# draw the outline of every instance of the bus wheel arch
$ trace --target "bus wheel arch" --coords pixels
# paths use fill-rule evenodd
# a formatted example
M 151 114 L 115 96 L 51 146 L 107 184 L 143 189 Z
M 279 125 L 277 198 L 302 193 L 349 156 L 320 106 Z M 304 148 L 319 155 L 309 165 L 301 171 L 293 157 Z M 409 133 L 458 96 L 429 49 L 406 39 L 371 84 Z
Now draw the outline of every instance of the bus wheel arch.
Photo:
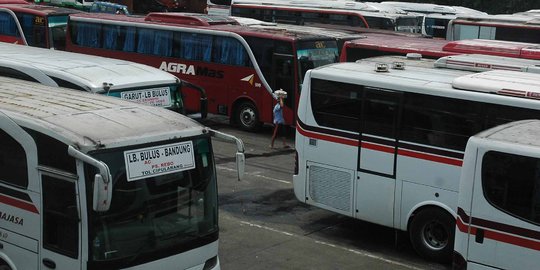
M 3 256 L 0 256 L 0 270 L 16 270 L 16 268 L 6 261 Z
M 451 261 L 454 247 L 455 227 L 455 219 L 453 215 L 443 208 L 431 205 L 416 209 L 409 219 L 407 228 L 411 243 L 416 252 L 423 257 L 436 262 L 447 263 Z
M 233 123 L 238 125 L 241 129 L 249 131 L 256 131 L 260 128 L 261 124 L 260 119 L 260 115 L 258 109 L 252 101 L 248 99 L 238 99 L 234 104 L 233 109 L 231 115 L 231 119 Z

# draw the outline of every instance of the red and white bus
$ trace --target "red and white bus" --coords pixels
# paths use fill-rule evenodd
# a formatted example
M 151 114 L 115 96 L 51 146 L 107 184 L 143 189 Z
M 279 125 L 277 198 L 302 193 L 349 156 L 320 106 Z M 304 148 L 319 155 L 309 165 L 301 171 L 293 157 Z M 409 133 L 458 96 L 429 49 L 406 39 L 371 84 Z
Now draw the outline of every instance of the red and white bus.
M 65 49 L 65 36 L 67 25 L 68 15 L 80 12 L 72 9 L 25 3 L 27 4 L 16 4 L 15 0 L 0 1 L 0 42 L 5 42 L 21 44 L 25 44 L 31 46 L 46 48 Z
M 480 16 L 476 15 L 472 16 L 459 16 L 448 24 L 447 40 L 481 39 L 501 40 L 536 43 L 540 43 L 540 18 L 533 16 L 510 14 L 503 14 L 499 15 L 488 15 Z
M 539 117 L 540 109 L 538 94 L 539 74 L 502 70 L 478 72 L 415 66 L 398 67 L 385 69 L 383 65 L 369 61 L 360 61 L 353 63 L 340 63 L 311 70 L 306 73 L 298 110 L 296 141 L 297 159 L 293 181 L 296 198 L 302 202 L 355 218 L 408 232 L 413 247 L 422 256 L 439 261 L 449 261 L 452 255 L 457 212 L 459 183 L 465 148 L 468 138 L 482 130 L 513 121 Z
M 375 56 L 388 55 L 405 55 L 409 53 L 418 53 L 427 58 L 437 58 L 460 54 L 481 54 L 528 59 L 540 59 L 540 48 L 537 44 L 518 42 L 491 40 L 473 39 L 467 40 L 451 41 L 436 39 L 418 38 L 407 36 L 390 35 L 374 33 L 364 33 L 364 38 L 349 41 L 345 42 L 341 51 L 340 62 L 353 62 L 357 60 Z
M 287 124 L 294 124 L 297 100 L 304 73 L 309 69 L 338 61 L 338 48 L 334 38 L 315 34 L 291 32 L 281 29 L 260 29 L 237 25 L 236 21 L 226 17 L 200 14 L 165 13 L 151 13 L 144 17 L 132 17 L 103 14 L 79 14 L 70 15 L 66 47 L 68 51 L 129 60 L 150 65 L 168 71 L 182 79 L 203 87 L 207 91 L 209 113 L 223 114 L 228 116 L 243 129 L 255 130 L 263 123 L 272 123 L 272 108 L 275 103 L 274 90 L 282 89 L 288 92 L 284 115 Z M 196 108 L 200 105 L 196 94 L 185 96 L 186 109 Z

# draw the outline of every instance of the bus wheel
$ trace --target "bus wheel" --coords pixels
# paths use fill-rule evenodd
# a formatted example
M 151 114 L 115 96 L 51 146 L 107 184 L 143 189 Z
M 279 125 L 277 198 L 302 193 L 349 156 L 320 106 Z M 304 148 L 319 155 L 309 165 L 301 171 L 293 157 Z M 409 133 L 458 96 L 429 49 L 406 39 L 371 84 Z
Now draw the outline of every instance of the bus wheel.
M 255 131 L 259 128 L 261 124 L 259 121 L 259 116 L 257 110 L 254 105 L 250 102 L 243 102 L 238 108 L 236 118 L 237 122 L 240 126 L 241 129 L 249 131 Z
M 455 219 L 445 211 L 434 208 L 428 208 L 416 214 L 410 224 L 409 231 L 411 242 L 417 253 L 426 258 L 435 261 L 445 263 L 451 261 L 454 246 L 455 224 Z
M 0 264 L 0 270 L 12 270 L 12 268 L 8 265 L 4 264 Z

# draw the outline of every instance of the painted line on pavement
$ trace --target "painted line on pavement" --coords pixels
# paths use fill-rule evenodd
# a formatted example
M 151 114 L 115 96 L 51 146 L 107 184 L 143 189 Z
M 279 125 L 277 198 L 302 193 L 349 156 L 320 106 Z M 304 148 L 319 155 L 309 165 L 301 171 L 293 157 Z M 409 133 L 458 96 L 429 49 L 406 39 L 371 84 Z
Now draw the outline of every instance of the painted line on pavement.
M 315 243 L 335 248 L 339 249 L 359 255 L 364 256 L 391 264 L 398 266 L 404 267 L 415 270 L 425 270 L 422 268 L 416 267 L 392 260 L 384 258 L 380 256 L 375 255 L 368 252 L 362 251 L 357 250 L 344 247 L 322 241 L 314 240 Z M 248 222 L 240 221 L 240 225 L 245 225 L 262 229 L 278 233 L 288 236 L 299 238 L 307 238 L 307 237 L 294 234 L 269 227 Z
M 257 172 L 251 173 L 246 172 L 245 175 L 248 175 L 253 177 L 260 178 L 266 180 L 282 183 L 290 185 L 292 184 L 292 182 L 278 179 L 261 175 L 261 172 Z M 216 168 L 220 170 L 223 170 L 236 173 L 236 169 L 229 168 L 224 166 L 217 165 Z

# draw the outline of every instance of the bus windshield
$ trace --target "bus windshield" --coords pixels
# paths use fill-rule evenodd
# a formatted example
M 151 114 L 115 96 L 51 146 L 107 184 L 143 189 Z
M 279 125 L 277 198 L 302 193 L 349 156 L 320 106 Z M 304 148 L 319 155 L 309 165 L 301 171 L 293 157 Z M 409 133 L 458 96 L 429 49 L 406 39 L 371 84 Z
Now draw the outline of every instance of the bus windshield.
M 68 15 L 57 15 L 53 16 L 48 16 L 48 25 L 53 44 L 51 45 L 56 49 L 65 50 L 66 32 L 67 27 Z
M 217 210 L 217 188 L 210 139 L 207 137 L 190 140 L 177 140 L 126 148 L 93 152 L 92 156 L 106 163 L 110 168 L 114 187 L 110 210 L 102 213 L 92 211 L 92 181 L 86 183 L 88 196 L 89 214 L 89 260 L 97 265 L 108 266 L 113 262 L 115 266 L 127 266 L 142 257 L 164 257 L 172 250 L 188 249 L 207 244 L 204 239 L 217 240 L 218 223 Z M 92 179 L 96 171 L 92 166 L 86 166 L 88 180 Z
M 339 58 L 339 55 L 336 41 L 306 41 L 298 43 L 297 55 L 300 71 L 300 76 L 299 80 L 302 84 L 303 77 L 307 70 L 319 67 L 325 65 L 338 62 Z

